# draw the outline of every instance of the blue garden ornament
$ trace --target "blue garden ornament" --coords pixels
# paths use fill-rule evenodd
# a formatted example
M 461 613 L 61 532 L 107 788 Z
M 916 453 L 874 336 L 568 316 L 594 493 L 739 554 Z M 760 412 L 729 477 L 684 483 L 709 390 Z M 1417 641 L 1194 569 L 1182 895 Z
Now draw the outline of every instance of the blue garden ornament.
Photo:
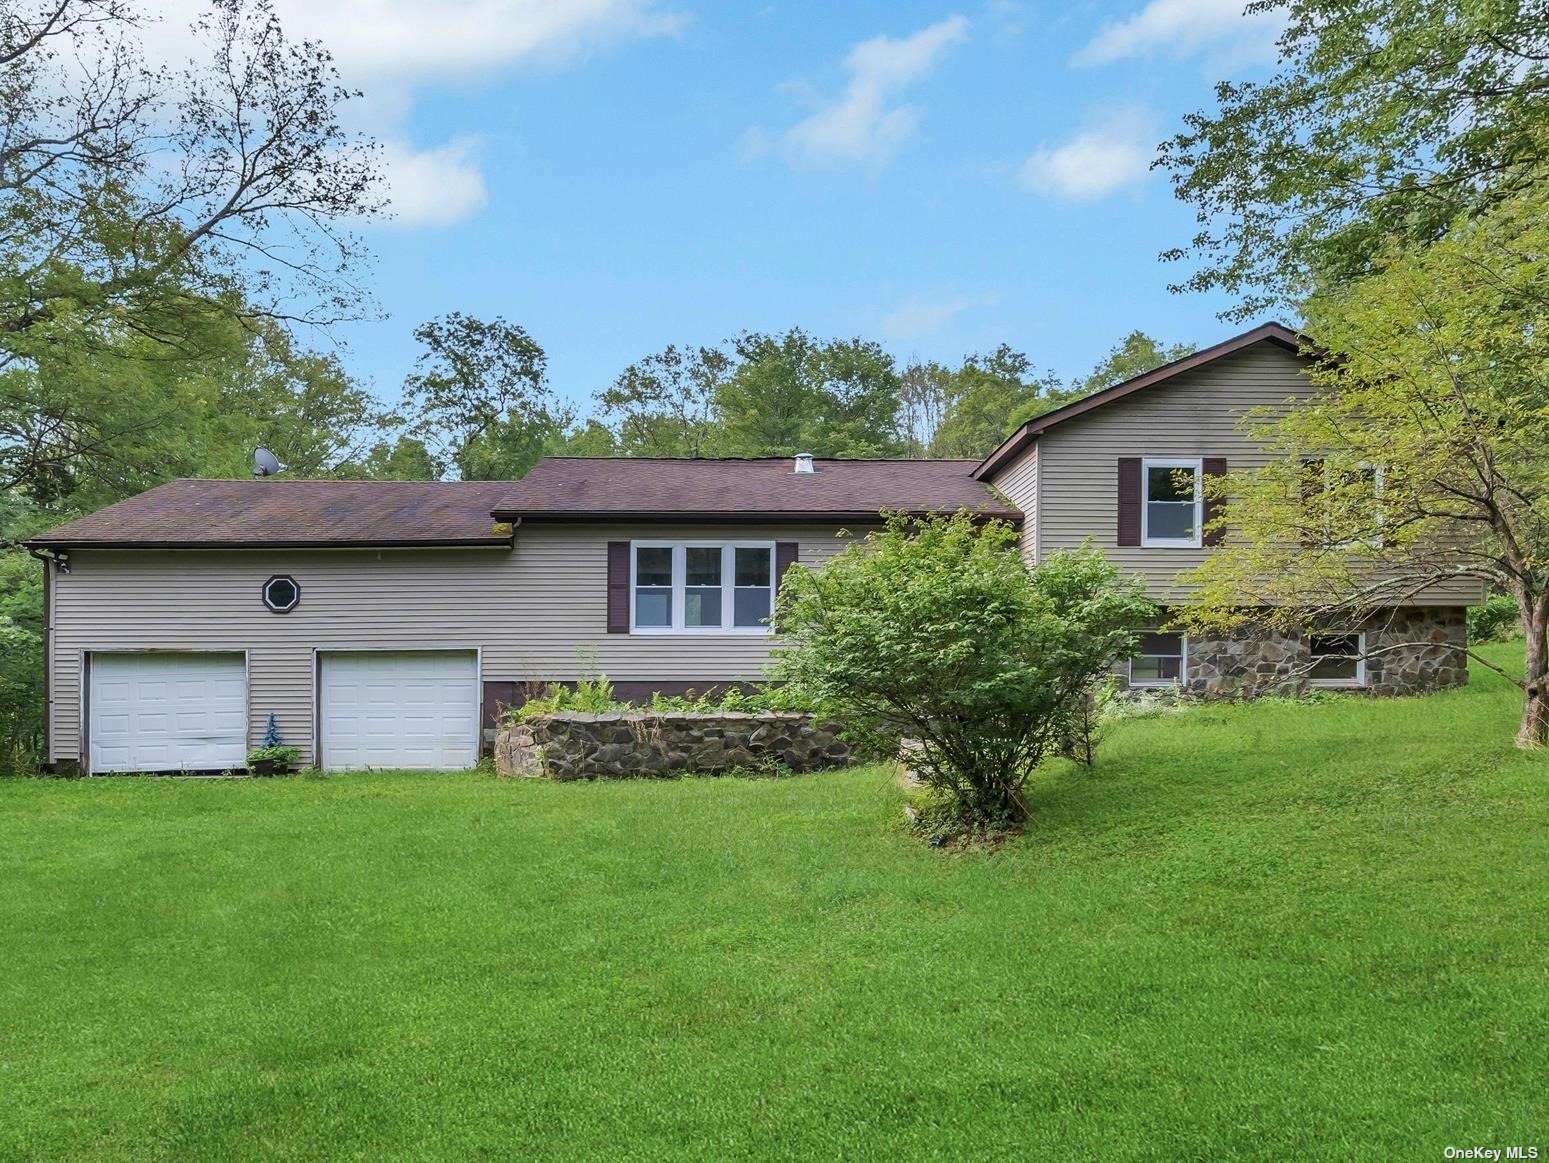
M 262 744 L 265 748 L 282 746 L 282 740 L 277 725 L 275 713 L 270 711 Z

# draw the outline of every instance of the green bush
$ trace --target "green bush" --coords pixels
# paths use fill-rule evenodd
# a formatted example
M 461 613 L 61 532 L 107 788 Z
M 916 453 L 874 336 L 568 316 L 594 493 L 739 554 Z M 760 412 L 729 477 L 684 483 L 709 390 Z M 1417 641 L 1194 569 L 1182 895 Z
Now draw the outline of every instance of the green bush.
M 678 695 L 653 694 L 650 703 L 644 707 L 614 698 L 612 683 L 604 676 L 591 680 L 582 680 L 574 688 L 558 683 L 550 684 L 542 694 L 531 698 L 508 713 L 516 719 L 530 719 L 561 712 L 618 713 L 649 711 L 660 713 L 694 713 L 711 714 L 723 712 L 806 711 L 811 709 L 796 692 L 777 686 L 765 686 L 748 691 L 734 686 L 720 692 L 690 693 Z
M 251 769 L 262 763 L 271 763 L 276 773 L 288 772 L 294 769 L 299 761 L 299 750 L 296 746 L 277 745 L 258 748 L 250 751 L 247 757 L 247 766 Z
M 960 514 L 915 521 L 892 515 L 883 530 L 839 553 L 819 571 L 793 570 L 782 582 L 775 624 L 791 645 L 777 654 L 773 675 L 840 728 L 863 752 L 903 758 L 926 785 L 947 798 L 963 831 L 981 833 L 1016 827 L 1027 817 L 1022 785 L 1041 759 L 1071 749 L 1085 703 L 1117 660 L 1133 653 L 1136 628 L 1154 613 L 1136 581 L 1126 579 L 1096 550 L 1061 553 L 1029 570 L 1019 555 L 1016 532 L 1002 523 L 979 524 Z
M 1481 605 L 1469 607 L 1467 611 L 1467 625 L 1470 642 L 1501 641 L 1520 636 L 1522 632 L 1520 614 L 1514 599 L 1502 594 L 1490 595 Z

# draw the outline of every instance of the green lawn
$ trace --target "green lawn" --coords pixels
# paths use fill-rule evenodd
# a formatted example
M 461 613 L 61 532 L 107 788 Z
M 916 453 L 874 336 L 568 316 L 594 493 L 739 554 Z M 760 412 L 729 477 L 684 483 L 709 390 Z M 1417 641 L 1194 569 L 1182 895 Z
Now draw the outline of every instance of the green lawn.
M 1349 1156 L 1441 1159 L 1445 1146 L 1549 1144 L 1549 760 L 1512 751 L 1515 699 L 1503 680 L 1480 670 L 1468 690 L 1427 699 L 1211 708 L 1119 725 L 1091 774 L 1057 763 L 1035 781 L 1033 828 L 1002 851 L 951 855 L 926 849 L 899 830 L 901 795 L 881 768 L 781 780 L 560 785 L 409 773 L 263 781 L 16 781 L 0 784 L 0 1157 L 759 1157 L 1017 1156 L 1179 1158 Z

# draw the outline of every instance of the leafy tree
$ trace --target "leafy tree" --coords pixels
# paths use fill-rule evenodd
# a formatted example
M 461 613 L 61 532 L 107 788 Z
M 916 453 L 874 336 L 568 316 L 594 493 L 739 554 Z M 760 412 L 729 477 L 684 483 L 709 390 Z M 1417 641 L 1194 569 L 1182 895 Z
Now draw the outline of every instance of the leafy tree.
M 916 457 L 928 457 L 935 436 L 948 414 L 954 399 L 955 383 L 953 373 L 943 364 L 932 362 L 910 362 L 900 375 L 900 404 L 898 427 L 909 455 Z
M 551 442 L 548 455 L 583 457 L 611 456 L 620 454 L 614 433 L 594 417 L 571 429 Z
M 1110 350 L 1106 357 L 1098 363 L 1086 377 L 1072 387 L 1071 398 L 1079 398 L 1118 384 L 1191 354 L 1196 348 L 1191 344 L 1164 345 L 1139 329 L 1132 331 Z
M 1280 71 L 1267 82 L 1219 83 L 1215 110 L 1189 115 L 1185 130 L 1161 146 L 1158 164 L 1170 172 L 1179 197 L 1195 205 L 1201 228 L 1189 247 L 1167 252 L 1169 258 L 1195 257 L 1201 265 L 1181 286 L 1243 295 L 1232 315 L 1241 319 L 1307 292 L 1312 286 L 1363 275 L 1394 238 L 1413 243 L 1437 239 L 1460 214 L 1475 212 L 1542 179 L 1537 169 L 1549 154 L 1549 12 L 1541 2 L 1448 0 L 1292 0 L 1280 46 Z M 1255 0 L 1249 10 L 1278 9 L 1277 0 Z
M 523 328 L 498 317 L 489 322 L 456 312 L 418 327 L 413 335 L 424 347 L 404 385 L 405 405 L 412 415 L 410 434 L 424 441 L 435 459 L 454 467 L 464 479 L 502 479 L 519 477 L 537 458 L 545 442 L 563 430 L 569 417 L 556 409 L 546 378 L 546 354 Z
M 1397 247 L 1373 261 L 1373 274 L 1322 290 L 1306 305 L 1310 329 L 1324 349 L 1313 370 L 1317 393 L 1302 406 L 1254 417 L 1257 433 L 1275 457 L 1266 467 L 1228 478 L 1222 519 L 1231 536 L 1194 576 L 1202 588 L 1188 621 L 1205 625 L 1349 625 L 1411 599 L 1427 587 L 1469 578 L 1489 582 L 1514 600 L 1526 641 L 1523 715 L 1517 740 L 1524 747 L 1542 746 L 1549 735 L 1549 355 L 1549 182 L 1538 181 L 1473 218 L 1460 218 L 1438 242 Z
M 718 434 L 716 411 L 718 396 L 731 372 L 732 361 L 725 351 L 715 347 L 682 348 L 672 345 L 631 365 L 597 398 L 602 412 L 615 423 L 618 448 L 628 455 L 686 457 L 709 455 Z
M 393 439 L 377 441 L 360 456 L 339 465 L 332 475 L 347 479 L 413 480 L 428 481 L 441 479 L 446 467 L 433 456 L 422 440 L 412 436 L 400 434 Z
M 1051 372 L 1036 376 L 1030 358 L 1002 343 L 992 353 L 968 356 L 953 377 L 951 403 L 931 443 L 932 456 L 980 458 L 988 454 L 1024 419 L 1057 405 L 1065 397 L 1058 380 Z
M 1127 581 L 1095 549 L 1055 555 L 1030 571 L 1018 554 L 1016 533 L 1004 524 L 980 525 L 962 514 L 916 522 L 894 515 L 883 531 L 845 549 L 817 571 L 794 570 L 782 581 L 775 626 L 793 644 L 778 655 L 771 675 L 843 727 L 848 736 L 869 751 L 900 757 L 930 786 L 949 798 L 964 829 L 979 832 L 1016 826 L 1028 815 L 1021 788 L 1039 761 L 1065 746 L 1072 717 L 1098 680 L 1134 649 L 1134 630 L 1151 612 L 1137 582 Z
M 207 450 L 199 455 L 199 471 L 214 475 L 245 475 L 250 469 L 251 448 L 260 444 L 274 452 L 293 476 L 329 475 L 383 437 L 394 420 L 365 387 L 350 377 L 336 356 L 298 348 L 289 332 L 271 320 L 259 319 L 251 332 L 227 325 L 233 340 L 219 358 L 213 356 L 200 371 L 200 378 L 214 382 L 218 419 Z
M 905 446 L 897 431 L 900 384 L 894 361 L 877 343 L 856 339 L 821 342 L 795 327 L 781 336 L 747 332 L 735 341 L 736 366 L 716 393 L 716 411 L 721 424 L 720 442 L 722 455 L 767 456 L 806 451 L 825 457 L 885 457 L 899 455 Z
M 329 52 L 317 43 L 287 41 L 268 0 L 214 0 L 194 28 L 201 55 L 179 70 L 150 68 L 141 40 L 145 17 L 127 0 L 20 0 L 0 19 L 0 244 L 5 276 L 0 282 L 0 328 L 7 358 L 27 358 L 62 325 L 178 341 L 190 313 L 239 311 L 324 322 L 357 313 L 365 296 L 350 280 L 359 245 L 338 226 L 380 210 L 374 145 L 341 127 L 340 109 L 357 95 L 339 85 Z

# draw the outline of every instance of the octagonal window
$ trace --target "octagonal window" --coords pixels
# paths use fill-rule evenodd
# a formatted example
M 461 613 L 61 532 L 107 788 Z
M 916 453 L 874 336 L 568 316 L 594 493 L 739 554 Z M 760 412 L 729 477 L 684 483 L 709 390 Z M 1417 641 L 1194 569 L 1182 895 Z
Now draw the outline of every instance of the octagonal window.
M 277 575 L 268 579 L 264 584 L 262 592 L 264 604 L 274 612 L 285 613 L 295 608 L 299 602 L 300 594 L 299 586 L 291 576 Z

